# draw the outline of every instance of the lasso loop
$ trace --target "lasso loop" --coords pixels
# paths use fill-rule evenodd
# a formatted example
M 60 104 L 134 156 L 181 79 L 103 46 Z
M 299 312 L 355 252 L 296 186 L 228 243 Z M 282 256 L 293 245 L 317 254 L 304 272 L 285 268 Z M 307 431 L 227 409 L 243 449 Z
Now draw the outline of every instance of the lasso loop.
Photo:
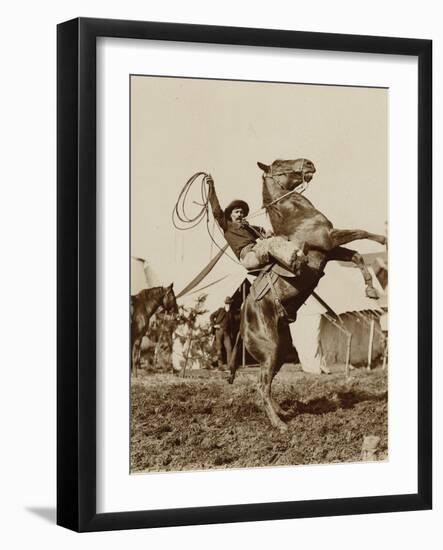
M 208 211 L 208 195 L 206 185 L 206 181 L 209 175 L 204 172 L 197 172 L 186 182 L 180 193 L 172 213 L 172 221 L 175 228 L 179 230 L 188 230 L 197 226 L 204 218 Z M 200 183 L 201 199 L 201 204 L 193 201 L 196 204 L 201 207 L 195 216 L 191 216 L 187 211 L 187 197 L 194 183 L 200 177 L 202 178 Z
M 240 263 L 228 254 L 216 241 L 209 227 L 210 220 L 209 211 L 209 203 L 207 185 L 207 179 L 211 176 L 204 172 L 196 172 L 185 184 L 180 193 L 172 213 L 172 223 L 176 229 L 183 231 L 192 229 L 197 226 L 205 219 L 207 232 L 213 244 L 234 262 Z M 201 198 L 199 202 L 191 201 L 201 208 L 194 216 L 190 214 L 187 207 L 189 203 L 188 196 L 194 184 L 201 177 L 200 186 L 200 190 Z

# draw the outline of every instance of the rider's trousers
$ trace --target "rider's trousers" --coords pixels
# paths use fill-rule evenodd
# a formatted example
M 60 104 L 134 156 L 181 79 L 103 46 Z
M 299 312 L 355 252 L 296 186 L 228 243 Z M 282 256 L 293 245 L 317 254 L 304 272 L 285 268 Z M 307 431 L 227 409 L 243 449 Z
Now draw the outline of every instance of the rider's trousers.
M 293 242 L 281 236 L 275 236 L 262 239 L 258 239 L 256 243 L 252 243 L 243 248 L 240 254 L 240 263 L 248 270 L 258 269 L 271 261 L 271 256 L 287 267 L 292 270 L 297 266 L 298 259 L 303 255 L 298 246 Z

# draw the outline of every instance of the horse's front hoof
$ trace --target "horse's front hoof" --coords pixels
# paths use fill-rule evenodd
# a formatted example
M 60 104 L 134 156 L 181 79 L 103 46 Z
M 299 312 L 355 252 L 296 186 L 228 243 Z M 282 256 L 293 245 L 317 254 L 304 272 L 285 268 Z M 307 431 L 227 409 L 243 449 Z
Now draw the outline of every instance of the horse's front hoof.
M 374 287 L 367 287 L 366 290 L 366 296 L 371 299 L 378 299 L 379 297 L 378 293 L 377 292 Z
M 276 428 L 282 434 L 287 432 L 288 430 L 288 425 L 282 420 L 278 417 L 275 418 L 270 421 L 274 428 Z

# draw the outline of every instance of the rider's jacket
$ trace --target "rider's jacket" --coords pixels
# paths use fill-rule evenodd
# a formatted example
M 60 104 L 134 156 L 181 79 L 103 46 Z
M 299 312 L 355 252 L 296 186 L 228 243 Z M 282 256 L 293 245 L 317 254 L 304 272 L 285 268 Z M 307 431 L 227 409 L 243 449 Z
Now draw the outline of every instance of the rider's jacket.
M 223 231 L 226 240 L 236 256 L 240 259 L 240 253 L 245 246 L 256 243 L 258 237 L 257 232 L 264 236 L 264 230 L 260 227 L 242 223 L 234 222 L 226 219 L 217 197 L 213 183 L 209 184 L 209 193 L 208 197 L 214 217 Z

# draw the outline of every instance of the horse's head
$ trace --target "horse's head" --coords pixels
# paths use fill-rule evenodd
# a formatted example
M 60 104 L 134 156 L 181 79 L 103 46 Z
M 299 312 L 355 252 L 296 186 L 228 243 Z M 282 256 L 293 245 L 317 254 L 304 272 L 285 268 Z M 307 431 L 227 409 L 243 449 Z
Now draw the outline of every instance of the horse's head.
M 313 175 L 316 171 L 313 162 L 307 159 L 301 158 L 294 160 L 275 160 L 271 165 L 267 165 L 260 162 L 257 163 L 260 169 L 264 172 L 263 177 L 266 178 L 271 178 L 282 190 L 291 191 L 303 184 L 309 183 L 312 179 Z
M 171 285 L 164 287 L 164 292 L 162 301 L 162 305 L 165 310 L 169 313 L 178 314 L 178 308 L 173 288 L 173 283 L 169 284 Z

